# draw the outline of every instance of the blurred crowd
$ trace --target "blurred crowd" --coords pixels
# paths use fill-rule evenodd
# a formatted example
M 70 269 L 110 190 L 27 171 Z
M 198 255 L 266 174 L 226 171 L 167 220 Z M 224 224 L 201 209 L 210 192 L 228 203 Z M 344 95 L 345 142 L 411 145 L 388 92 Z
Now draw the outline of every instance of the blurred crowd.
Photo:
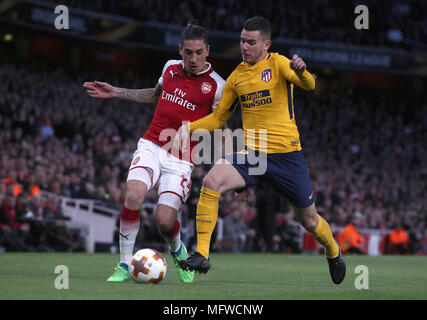
M 108 1 L 102 0 L 94 1 L 72 0 L 46 0 L 59 4 L 65 4 L 72 7 L 130 17 L 140 21 L 152 21 L 185 25 L 189 19 L 196 18 L 202 26 L 212 29 L 240 32 L 245 19 L 255 15 L 262 15 L 271 21 L 273 29 L 273 38 L 280 37 L 322 41 L 329 41 L 347 44 L 383 46 L 399 48 L 416 51 L 425 51 L 427 40 L 427 23 L 425 18 L 427 14 L 427 3 L 422 0 L 367 0 L 363 1 L 355 0 L 350 1 L 330 0 L 309 0 L 291 1 L 263 0 L 262 4 L 254 0 L 136 0 Z M 355 7 L 360 4 L 366 5 L 369 9 L 369 31 L 355 30 L 354 21 L 356 17 Z
M 25 231 L 29 229 L 26 222 L 22 231 L 20 221 L 38 222 L 32 218 L 46 218 L 45 214 L 25 216 L 18 212 L 2 210 L 16 202 L 23 190 L 29 195 L 29 206 L 34 201 L 39 201 L 42 208 L 49 205 L 40 194 L 40 190 L 61 196 L 101 200 L 108 206 L 120 210 L 124 195 L 128 166 L 137 141 L 148 125 L 153 113 L 153 108 L 111 100 L 107 102 L 88 98 L 82 87 L 83 81 L 105 78 L 97 73 L 81 73 L 77 75 L 59 69 L 48 71 L 38 66 L 24 66 L 20 67 L 10 64 L 3 64 L 0 68 L 0 130 L 0 179 L 2 183 L 0 195 L 1 208 L 0 227 L 0 246 L 3 234 L 7 228 L 17 222 L 12 231 L 27 238 L 27 250 L 38 250 L 42 247 L 27 237 Z M 108 80 L 112 83 L 118 83 L 128 87 L 146 87 L 151 85 L 142 83 L 138 80 L 122 79 L 110 76 Z M 54 210 L 61 209 L 57 203 Z M 7 244 L 12 242 L 3 239 Z M 15 249 L 7 245 L 8 249 Z M 32 212 L 26 209 L 25 213 Z
M 427 166 L 424 160 L 427 154 L 425 142 L 427 138 L 427 102 L 421 91 L 417 94 L 411 91 L 391 90 L 386 91 L 363 89 L 345 91 L 332 81 L 330 87 L 325 87 L 323 93 L 317 92 L 315 99 L 306 94 L 299 95 L 295 102 L 298 122 L 315 193 L 318 210 L 333 226 L 344 226 L 357 217 L 355 225 L 359 228 L 378 229 L 398 229 L 403 227 L 411 238 L 414 245 L 412 249 L 416 251 L 419 246 L 414 244 L 426 236 L 427 214 L 427 201 L 424 194 L 427 190 Z
M 33 217 L 61 217 L 59 204 L 46 202 L 40 195 L 43 190 L 61 196 L 102 200 L 107 205 L 120 210 L 123 204 L 127 171 L 139 138 L 145 131 L 154 113 L 154 107 L 113 99 L 103 100 L 88 97 L 82 85 L 84 81 L 93 80 L 105 81 L 117 86 L 131 88 L 153 87 L 156 82 L 145 82 L 131 74 L 110 74 L 88 71 L 75 71 L 4 64 L 0 68 L 0 178 L 3 183 L 0 194 L 0 227 L 2 235 L 14 228 L 18 234 L 26 233 L 26 223 L 14 224 L 14 219 L 32 211 Z M 305 156 L 312 180 L 319 213 L 330 223 L 333 230 L 339 230 L 358 217 L 357 228 L 391 230 L 400 225 L 414 244 L 427 236 L 427 183 L 426 151 L 427 130 L 427 101 L 409 92 L 399 91 L 391 92 L 365 89 L 345 90 L 333 82 L 327 87 L 321 87 L 313 93 L 295 91 L 295 110 Z M 301 230 L 287 201 L 266 181 L 252 192 L 247 202 L 236 201 L 230 191 L 221 196 L 219 216 L 223 225 L 214 236 L 216 249 L 235 251 L 276 251 L 299 252 L 298 238 Z M 190 230 L 186 240 L 194 244 L 194 217 L 202 179 L 210 166 L 199 166 L 193 171 L 192 194 L 183 209 L 183 228 Z M 242 126 L 238 111 L 228 123 L 233 130 Z M 156 234 L 149 222 L 151 211 L 143 224 L 149 234 Z M 21 197 L 31 208 L 17 213 Z M 154 189 L 147 197 L 147 203 L 155 204 L 156 196 Z M 34 209 L 34 202 L 38 203 L 39 209 Z

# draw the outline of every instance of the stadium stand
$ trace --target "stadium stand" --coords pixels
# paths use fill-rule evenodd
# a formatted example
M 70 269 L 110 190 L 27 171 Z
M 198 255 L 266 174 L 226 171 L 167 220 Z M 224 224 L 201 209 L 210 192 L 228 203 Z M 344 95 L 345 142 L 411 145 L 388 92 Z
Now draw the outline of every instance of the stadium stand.
M 242 25 L 246 18 L 255 15 L 261 15 L 267 17 L 271 20 L 273 29 L 273 37 L 282 37 L 350 44 L 382 46 L 405 49 L 415 51 L 425 51 L 427 40 L 427 28 L 425 20 L 427 9 L 427 3 L 422 0 L 413 0 L 409 1 L 391 0 L 344 1 L 334 0 L 302 0 L 297 2 L 268 0 L 263 1 L 261 6 L 256 0 L 242 0 L 210 0 L 201 2 L 197 0 L 188 0 L 156 1 L 142 0 L 108 1 L 102 0 L 94 1 L 72 0 L 47 0 L 57 4 L 64 4 L 74 8 L 121 15 L 140 21 L 152 21 L 176 24 L 182 26 L 191 18 L 197 18 L 205 27 L 217 30 L 240 31 Z M 354 9 L 359 3 L 369 7 L 374 32 L 364 33 L 354 29 Z M 316 12 L 315 16 L 310 12 Z
M 406 96 L 400 92 L 381 92 L 362 89 L 355 91 L 343 92 L 333 86 L 311 95 L 296 95 L 295 105 L 304 148 L 314 187 L 319 209 L 336 229 L 344 226 L 354 213 L 361 212 L 363 217 L 362 228 L 392 230 L 397 220 L 403 220 L 405 229 L 415 240 L 426 236 L 426 183 L 425 148 L 427 120 L 425 116 L 427 105 L 410 95 Z M 0 68 L 0 122 L 0 145 L 2 152 L 0 164 L 0 176 L 21 186 L 36 185 L 42 190 L 65 197 L 90 199 L 101 201 L 108 207 L 119 210 L 123 201 L 124 181 L 135 143 L 150 121 L 154 109 L 116 100 L 98 100 L 87 97 L 81 85 L 86 78 L 94 76 L 89 72 L 76 75 L 66 70 L 50 69 L 4 63 Z M 123 75 L 119 79 L 109 74 L 98 74 L 97 78 L 131 87 L 146 87 L 151 85 Z M 223 195 L 220 216 L 225 220 L 230 211 L 232 200 L 230 195 Z M 238 117 L 232 117 L 231 128 L 239 126 Z M 249 202 L 249 208 L 255 208 L 256 198 Z M 6 181 L 2 190 L 2 198 L 6 196 Z M 412 248 L 419 248 L 415 241 Z
M 155 108 L 117 100 L 90 99 L 82 87 L 84 81 L 97 79 L 128 88 L 154 87 L 158 74 L 139 74 L 128 70 L 113 72 L 83 66 L 75 68 L 39 56 L 31 61 L 15 61 L 2 42 L 0 57 L 7 56 L 0 64 L 0 214 L 0 246 L 5 250 L 34 250 L 97 251 L 96 242 L 106 242 L 105 238 L 83 220 L 77 220 L 76 206 L 84 206 L 84 212 L 104 215 L 110 238 L 114 237 L 114 222 L 123 204 L 127 172 L 138 138 L 146 131 Z M 411 79 L 402 78 L 397 85 L 381 88 L 382 77 L 377 79 L 374 90 L 367 85 L 341 84 L 335 75 L 325 72 L 319 76 L 316 92 L 300 94 L 295 90 L 295 112 L 319 210 L 336 234 L 356 215 L 361 217 L 358 228 L 365 240 L 364 252 L 371 254 L 392 253 L 397 251 L 389 235 L 397 226 L 402 227 L 408 235 L 404 253 L 423 254 L 427 253 L 427 175 L 425 142 L 427 138 L 427 102 L 424 96 L 401 88 L 412 87 Z M 354 7 L 360 1 L 318 0 L 304 0 L 293 2 L 266 0 L 261 7 L 254 1 L 199 1 L 195 0 L 145 1 L 128 0 L 120 1 L 44 0 L 45 3 L 64 4 L 83 11 L 119 15 L 141 21 L 183 26 L 190 18 L 195 18 L 212 30 L 240 31 L 243 21 L 254 14 L 261 14 L 271 19 L 274 39 L 293 38 L 308 42 L 315 41 L 380 48 L 387 47 L 418 54 L 427 50 L 426 2 L 421 0 L 399 1 L 363 1 L 370 8 L 372 32 L 364 33 L 354 29 Z M 288 204 L 270 189 L 268 195 L 270 209 L 262 211 L 257 205 L 263 201 L 263 192 L 254 191 L 243 209 L 242 220 L 250 232 L 251 243 L 240 245 L 241 250 L 298 252 L 302 250 L 319 252 L 313 241 L 296 223 Z M 202 177 L 210 167 L 202 166 L 196 172 L 190 201 L 183 209 L 181 218 L 185 241 L 194 246 L 194 212 Z M 218 226 L 213 239 L 214 250 L 238 250 L 229 243 L 223 226 L 233 210 L 233 195 L 229 191 L 221 196 Z M 146 199 L 139 245 L 161 239 L 151 219 L 156 197 L 154 189 Z M 21 218 L 30 212 L 38 219 L 31 226 L 15 224 L 12 218 Z M 227 124 L 233 129 L 241 127 L 240 116 L 236 113 Z M 47 242 L 31 232 L 48 234 L 48 230 L 62 230 L 52 235 Z M 23 203 L 29 206 L 24 210 L 10 210 Z M 38 39 L 41 47 L 53 38 Z M 29 195 L 27 200 L 18 199 L 23 191 Z M 106 248 L 115 251 L 113 238 Z M 5 233 L 13 226 L 17 230 L 13 235 Z M 265 228 L 266 221 L 273 221 L 273 228 Z M 306 9 L 307 5 L 318 14 L 312 15 Z M 63 244 L 55 248 L 50 247 L 59 240 Z M 148 57 L 160 59 L 157 52 Z M 46 223 L 35 225 L 44 219 Z

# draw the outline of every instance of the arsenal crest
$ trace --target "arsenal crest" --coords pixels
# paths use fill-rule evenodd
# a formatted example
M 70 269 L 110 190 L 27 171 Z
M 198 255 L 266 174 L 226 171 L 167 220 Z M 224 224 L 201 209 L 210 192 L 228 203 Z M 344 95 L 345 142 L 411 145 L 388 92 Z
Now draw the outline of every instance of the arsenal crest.
M 271 69 L 267 69 L 262 72 L 262 80 L 266 82 L 270 81 L 272 77 L 272 71 Z
M 204 94 L 208 94 L 212 89 L 212 85 L 211 84 L 207 82 L 203 82 L 201 86 L 201 89 Z

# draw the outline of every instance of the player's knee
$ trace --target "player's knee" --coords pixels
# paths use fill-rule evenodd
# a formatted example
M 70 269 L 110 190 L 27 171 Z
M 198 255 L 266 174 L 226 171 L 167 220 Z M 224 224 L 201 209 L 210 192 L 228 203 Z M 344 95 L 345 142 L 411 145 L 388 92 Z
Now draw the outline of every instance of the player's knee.
M 169 234 L 173 228 L 173 223 L 171 224 L 170 222 L 166 221 L 161 221 L 157 223 L 158 229 L 161 234 Z
M 155 219 L 159 232 L 164 235 L 168 235 L 173 230 L 179 209 L 174 208 L 170 204 L 158 203 L 158 205 L 155 214 Z M 162 195 L 169 195 L 167 194 L 172 195 L 168 193 L 167 193 Z M 163 197 L 162 201 L 166 200 Z
M 211 174 L 207 174 L 203 179 L 202 184 L 203 182 L 203 187 L 209 189 L 213 191 L 219 192 L 220 185 L 221 185 L 219 180 L 213 175 Z
M 128 188 L 126 192 L 125 200 L 125 204 L 126 208 L 133 210 L 139 210 L 141 207 L 144 200 L 144 194 L 145 196 L 144 191 L 133 188 Z
M 171 219 L 169 215 L 166 215 L 158 214 L 158 212 L 157 212 L 155 217 L 157 226 L 160 233 L 163 234 L 168 234 L 172 229 L 174 225 L 175 219 Z
M 309 232 L 313 233 L 316 229 L 318 225 L 318 221 L 316 217 L 310 216 L 304 216 L 302 217 L 301 217 L 300 221 L 303 227 Z
M 310 206 L 305 208 L 300 208 L 294 207 L 294 209 L 295 215 L 297 219 L 306 230 L 312 233 L 316 230 L 319 221 L 318 218 L 316 210 L 314 204 Z

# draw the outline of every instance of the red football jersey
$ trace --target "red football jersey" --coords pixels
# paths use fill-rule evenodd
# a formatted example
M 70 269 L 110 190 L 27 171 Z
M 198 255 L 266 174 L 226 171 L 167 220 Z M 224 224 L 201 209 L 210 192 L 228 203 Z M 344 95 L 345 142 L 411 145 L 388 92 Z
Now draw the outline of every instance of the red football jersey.
M 159 145 L 163 146 L 171 141 L 173 135 L 181 126 L 183 121 L 195 121 L 211 113 L 217 106 L 222 96 L 225 81 L 215 72 L 209 62 L 207 69 L 195 75 L 189 75 L 183 70 L 183 60 L 170 60 L 165 65 L 161 76 L 158 82 L 162 87 L 162 89 L 153 119 L 146 132 L 143 138 Z M 198 141 L 190 141 L 190 151 L 191 152 Z M 180 154 L 181 159 L 190 160 Z

